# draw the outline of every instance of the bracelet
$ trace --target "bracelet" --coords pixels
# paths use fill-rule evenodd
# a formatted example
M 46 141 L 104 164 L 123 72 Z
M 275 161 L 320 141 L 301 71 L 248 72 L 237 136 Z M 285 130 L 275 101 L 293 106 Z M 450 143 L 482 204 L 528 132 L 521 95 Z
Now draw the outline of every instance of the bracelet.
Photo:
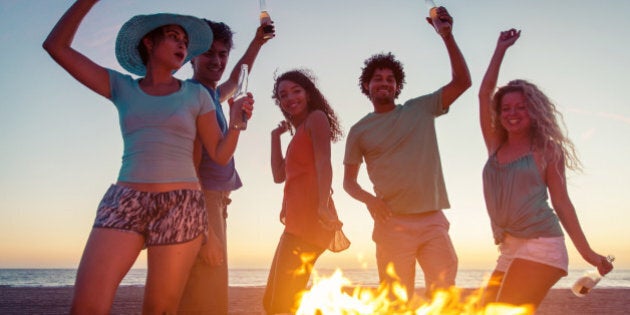
M 245 129 L 243 125 L 244 124 L 234 123 L 230 123 L 229 129 L 232 130 L 236 130 L 240 131 Z

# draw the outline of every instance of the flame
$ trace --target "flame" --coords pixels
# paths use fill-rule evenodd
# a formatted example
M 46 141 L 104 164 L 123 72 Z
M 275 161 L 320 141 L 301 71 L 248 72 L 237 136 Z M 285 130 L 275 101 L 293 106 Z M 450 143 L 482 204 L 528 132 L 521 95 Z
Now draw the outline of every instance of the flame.
M 300 295 L 298 303 L 300 306 L 295 315 L 356 315 L 391 314 L 396 315 L 445 314 L 473 314 L 477 315 L 534 314 L 534 310 L 530 305 L 518 306 L 496 303 L 491 303 L 483 307 L 478 306 L 483 290 L 478 290 L 468 295 L 464 295 L 461 288 L 453 287 L 446 290 L 437 290 L 430 301 L 417 296 L 408 299 L 406 288 L 395 280 L 392 284 L 382 284 L 377 288 L 362 287 L 358 285 L 353 285 L 350 280 L 344 277 L 341 270 L 337 269 L 330 277 L 319 277 L 314 270 L 313 275 L 313 284 L 310 290 L 303 291 Z M 388 266 L 388 274 L 395 275 L 393 267 Z
M 311 269 L 316 258 L 316 254 L 314 253 L 303 253 L 299 254 L 296 250 L 293 255 L 299 255 L 301 262 L 301 266 L 292 272 L 295 276 L 299 276 L 304 275 L 311 272 L 310 268 Z

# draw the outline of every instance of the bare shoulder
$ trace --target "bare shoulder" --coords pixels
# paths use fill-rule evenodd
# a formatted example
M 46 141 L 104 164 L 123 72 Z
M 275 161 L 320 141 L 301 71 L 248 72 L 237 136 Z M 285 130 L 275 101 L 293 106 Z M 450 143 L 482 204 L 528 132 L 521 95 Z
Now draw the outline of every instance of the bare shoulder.
M 552 141 L 551 141 L 546 144 L 543 151 L 542 149 L 540 153 L 539 152 L 540 158 L 544 159 L 547 163 L 563 161 L 564 157 L 563 156 L 563 151 L 561 145 Z
M 547 174 L 549 171 L 553 171 L 553 174 L 561 174 L 559 170 L 564 170 L 564 162 L 563 151 L 560 145 L 554 142 L 550 142 L 543 147 L 534 148 L 533 152 L 533 156 L 538 167 L 542 174 Z
M 312 110 L 314 111 L 310 112 L 307 118 L 307 120 L 318 119 L 327 119 L 327 117 L 325 113 L 321 110 L 317 109 L 318 110 Z
M 306 119 L 305 124 L 306 122 L 306 126 L 321 126 L 322 124 L 329 125 L 328 118 L 324 112 L 320 110 L 315 110 L 311 112 L 310 112 Z

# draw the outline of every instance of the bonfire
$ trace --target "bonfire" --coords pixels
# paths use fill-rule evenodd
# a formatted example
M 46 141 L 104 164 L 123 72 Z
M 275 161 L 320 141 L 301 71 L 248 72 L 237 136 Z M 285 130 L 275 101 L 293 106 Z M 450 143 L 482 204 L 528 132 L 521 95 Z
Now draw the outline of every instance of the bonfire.
M 463 294 L 464 290 L 457 287 L 452 287 L 447 290 L 437 290 L 430 299 L 418 296 L 408 297 L 404 286 L 396 282 L 389 284 L 382 284 L 376 288 L 372 287 L 363 287 L 354 284 L 344 276 L 341 270 L 337 269 L 330 277 L 319 277 L 317 273 L 313 272 L 313 284 L 309 290 L 303 292 L 300 296 L 298 315 L 366 315 L 385 314 L 389 315 L 444 314 L 508 315 L 517 314 L 534 314 L 533 308 L 529 306 L 518 306 L 496 303 L 491 303 L 481 307 L 480 302 L 483 291 L 479 289 L 467 294 Z M 395 275 L 393 268 L 388 268 L 388 273 Z

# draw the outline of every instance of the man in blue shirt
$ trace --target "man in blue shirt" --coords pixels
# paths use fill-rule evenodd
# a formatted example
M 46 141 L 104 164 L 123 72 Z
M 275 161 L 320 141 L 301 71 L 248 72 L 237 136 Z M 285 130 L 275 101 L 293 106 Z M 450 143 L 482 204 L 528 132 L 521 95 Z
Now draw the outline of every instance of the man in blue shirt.
M 208 241 L 203 245 L 192 269 L 180 304 L 178 314 L 227 314 L 228 304 L 228 275 L 226 230 L 227 206 L 231 201 L 229 197 L 230 193 L 243 185 L 235 168 L 234 158 L 226 165 L 219 165 L 211 159 L 204 148 L 200 153 L 195 155 L 195 161 L 198 168 L 198 174 L 204 193 L 208 216 L 209 230 Z M 219 126 L 224 134 L 231 128 L 239 128 L 235 126 L 228 126 L 220 103 L 229 99 L 234 93 L 237 87 L 241 65 L 246 64 L 251 69 L 260 49 L 268 40 L 264 38 L 263 27 L 259 27 L 254 38 L 244 54 L 235 66 L 228 80 L 219 85 L 220 80 L 226 67 L 233 44 L 232 37 L 233 33 L 227 24 L 220 22 L 206 21 L 213 31 L 214 39 L 212 45 L 208 51 L 191 60 L 194 72 L 192 81 L 199 83 L 207 89 L 217 108 L 216 113 Z

